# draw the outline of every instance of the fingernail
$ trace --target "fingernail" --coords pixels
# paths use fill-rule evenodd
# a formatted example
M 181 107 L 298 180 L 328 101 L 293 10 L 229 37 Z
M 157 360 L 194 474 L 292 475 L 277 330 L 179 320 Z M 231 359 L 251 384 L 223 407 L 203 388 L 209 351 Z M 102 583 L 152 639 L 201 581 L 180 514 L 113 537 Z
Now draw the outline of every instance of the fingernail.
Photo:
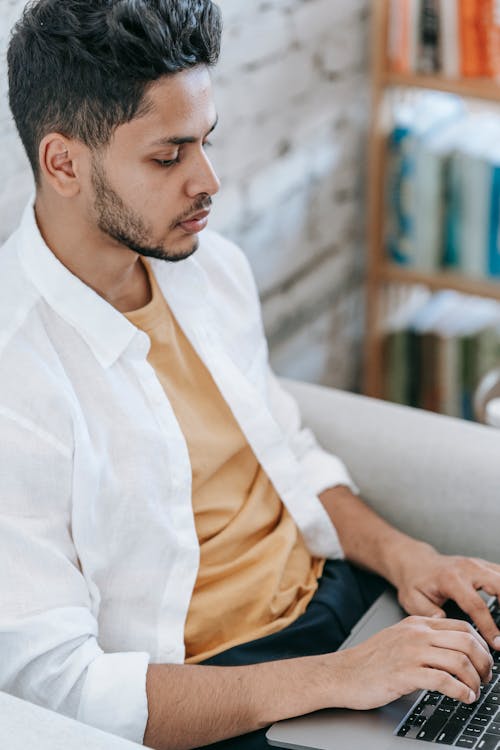
M 496 650 L 500 650 L 500 636 L 498 636 L 494 638 L 493 643 L 494 647 Z
M 476 701 L 476 695 L 471 689 L 469 692 L 469 701 L 472 702 Z

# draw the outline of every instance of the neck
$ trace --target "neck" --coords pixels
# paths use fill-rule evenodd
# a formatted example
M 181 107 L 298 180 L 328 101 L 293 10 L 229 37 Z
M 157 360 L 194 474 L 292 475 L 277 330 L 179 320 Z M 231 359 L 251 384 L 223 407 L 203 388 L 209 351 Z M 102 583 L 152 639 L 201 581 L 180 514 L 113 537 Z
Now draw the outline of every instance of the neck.
M 85 213 L 79 197 L 73 199 L 49 198 L 39 193 L 35 203 L 35 213 L 38 227 L 45 242 L 51 251 L 67 269 L 119 311 L 125 313 L 141 308 L 151 300 L 152 294 L 148 276 L 141 258 L 138 254 L 108 237 L 84 220 Z

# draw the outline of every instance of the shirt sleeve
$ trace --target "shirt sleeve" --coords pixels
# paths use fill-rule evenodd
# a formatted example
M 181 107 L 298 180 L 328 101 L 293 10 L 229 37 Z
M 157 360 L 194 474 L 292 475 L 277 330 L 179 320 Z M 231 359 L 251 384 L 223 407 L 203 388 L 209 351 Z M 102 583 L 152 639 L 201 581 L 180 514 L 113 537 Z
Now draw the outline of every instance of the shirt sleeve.
M 146 677 L 150 656 L 146 653 L 104 653 L 99 645 L 97 617 L 72 539 L 71 520 L 72 452 L 54 437 L 19 416 L 0 408 L 0 597 L 0 690 L 135 742 L 142 743 L 148 716 Z
M 274 373 L 269 367 L 268 376 L 268 391 L 271 410 L 276 420 L 281 427 L 296 458 L 300 463 L 314 493 L 318 495 L 327 489 L 341 485 L 349 487 L 354 494 L 359 494 L 359 489 L 353 481 L 344 463 L 337 457 L 326 451 L 320 446 L 311 430 L 302 426 L 300 410 L 296 401 L 281 385 Z

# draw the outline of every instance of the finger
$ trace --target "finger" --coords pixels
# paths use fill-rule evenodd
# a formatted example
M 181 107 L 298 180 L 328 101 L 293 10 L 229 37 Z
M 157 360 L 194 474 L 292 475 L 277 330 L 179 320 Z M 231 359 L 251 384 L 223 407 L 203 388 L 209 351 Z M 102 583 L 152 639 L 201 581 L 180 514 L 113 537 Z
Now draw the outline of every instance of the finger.
M 425 666 L 444 671 L 455 677 L 461 682 L 472 690 L 477 698 L 479 694 L 481 683 L 481 677 L 470 658 L 464 653 L 454 650 L 432 647 L 426 656 L 426 661 Z
M 431 617 L 439 617 L 443 618 L 446 616 L 444 611 L 423 593 L 415 589 L 401 603 L 406 612 L 422 616 Z
M 454 599 L 461 609 L 469 615 L 478 628 L 481 634 L 490 646 L 494 649 L 500 649 L 500 632 L 497 627 L 485 602 L 475 589 L 471 587 L 463 587 L 454 597 Z
M 438 619 L 429 621 L 428 624 L 434 630 L 454 630 L 459 632 L 468 633 L 474 636 L 474 637 L 481 645 L 486 652 L 489 653 L 489 648 L 487 643 L 478 631 L 470 624 L 464 620 L 458 620 L 450 618 L 445 618 L 444 620 Z
M 479 558 L 471 558 L 472 560 L 480 565 L 492 570 L 493 571 L 500 574 L 500 564 L 499 564 Z
M 422 689 L 437 691 L 453 699 L 469 704 L 475 702 L 477 698 L 475 692 L 468 686 L 445 671 L 426 667 L 421 668 L 421 675 Z
M 445 631 L 434 631 L 432 637 L 432 646 L 448 652 L 454 651 L 461 663 L 465 664 L 469 661 L 483 682 L 488 682 L 490 679 L 493 661 L 491 655 L 474 636 L 472 633 L 468 633 L 455 631 Z

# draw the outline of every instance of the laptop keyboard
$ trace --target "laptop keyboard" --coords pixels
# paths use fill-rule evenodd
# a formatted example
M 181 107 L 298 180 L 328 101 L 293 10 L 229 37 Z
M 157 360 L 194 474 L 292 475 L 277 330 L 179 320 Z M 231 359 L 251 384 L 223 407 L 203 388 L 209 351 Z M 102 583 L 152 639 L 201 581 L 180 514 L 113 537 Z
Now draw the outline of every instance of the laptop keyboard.
M 500 651 L 492 651 L 494 662 L 492 670 L 493 678 L 489 685 L 481 685 L 481 694 L 478 700 L 472 704 L 465 704 L 434 691 L 428 691 L 421 696 L 400 724 L 396 730 L 397 736 L 476 750 L 500 750 Z M 496 599 L 489 609 L 496 623 L 500 628 L 500 605 Z

